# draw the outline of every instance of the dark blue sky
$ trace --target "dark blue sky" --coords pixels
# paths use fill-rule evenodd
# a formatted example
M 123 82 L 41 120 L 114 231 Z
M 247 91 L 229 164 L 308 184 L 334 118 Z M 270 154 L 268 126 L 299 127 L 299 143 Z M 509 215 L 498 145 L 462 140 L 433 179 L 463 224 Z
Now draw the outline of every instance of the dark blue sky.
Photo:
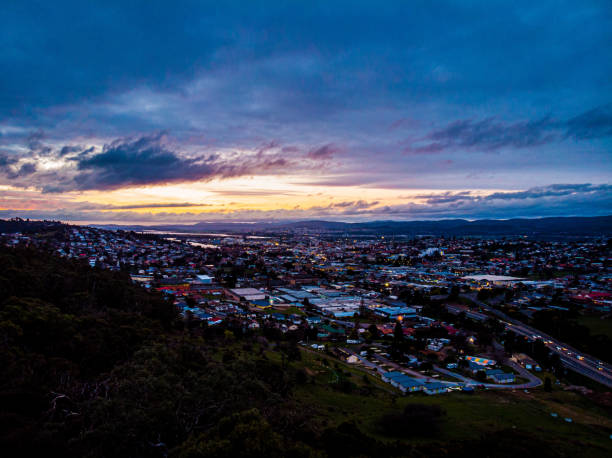
M 185 220 L 199 220 L 200 216 L 236 218 L 296 218 L 320 216 L 337 219 L 544 216 L 552 214 L 612 214 L 612 5 L 609 1 L 313 2 L 122 2 L 6 1 L 0 20 L 0 216 L 20 214 L 76 219 L 172 219 L 178 211 Z M 186 194 L 177 203 L 177 188 Z

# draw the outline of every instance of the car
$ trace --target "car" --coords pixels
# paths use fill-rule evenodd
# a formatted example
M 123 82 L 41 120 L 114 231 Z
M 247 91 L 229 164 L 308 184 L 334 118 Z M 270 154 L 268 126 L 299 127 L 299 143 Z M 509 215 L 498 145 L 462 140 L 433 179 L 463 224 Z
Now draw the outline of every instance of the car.
M 584 357 L 580 355 L 576 355 L 576 358 L 581 361 L 584 360 Z

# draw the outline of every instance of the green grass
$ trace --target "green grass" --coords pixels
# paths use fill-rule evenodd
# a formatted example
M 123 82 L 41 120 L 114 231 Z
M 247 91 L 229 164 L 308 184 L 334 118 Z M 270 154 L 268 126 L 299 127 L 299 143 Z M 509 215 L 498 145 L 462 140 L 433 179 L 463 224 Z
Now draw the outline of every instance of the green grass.
M 612 339 L 612 319 L 602 319 L 596 316 L 583 316 L 578 319 L 578 323 L 589 328 L 591 335 L 604 335 L 611 339 Z
M 423 438 L 418 441 L 466 439 L 497 431 L 513 428 L 535 434 L 550 442 L 554 450 L 566 454 L 572 450 L 584 457 L 612 455 L 612 441 L 608 438 L 612 431 L 611 413 L 580 394 L 555 390 L 551 394 L 538 390 L 525 393 L 521 390 L 493 391 L 479 391 L 472 395 L 456 392 L 433 396 L 428 396 L 421 393 L 404 396 L 379 389 L 372 390 L 368 396 L 357 393 L 346 394 L 333 389 L 329 382 L 330 372 L 337 360 L 327 356 L 312 354 L 298 364 L 316 373 L 315 382 L 295 388 L 295 396 L 315 411 L 314 421 L 322 427 L 336 426 L 345 421 L 353 421 L 366 433 L 380 440 L 387 441 L 396 440 L 385 436 L 378 426 L 379 419 L 384 414 L 400 410 L 412 403 L 439 405 L 447 412 L 439 434 L 434 438 Z M 355 373 L 350 379 L 360 387 L 363 383 L 363 372 L 343 363 L 338 363 L 341 370 Z M 369 377 L 370 383 L 377 388 L 390 388 L 375 377 Z M 329 367 L 323 366 L 319 358 L 329 358 Z M 564 417 L 571 417 L 574 423 L 565 423 Z M 558 413 L 557 419 L 550 416 L 551 412 Z

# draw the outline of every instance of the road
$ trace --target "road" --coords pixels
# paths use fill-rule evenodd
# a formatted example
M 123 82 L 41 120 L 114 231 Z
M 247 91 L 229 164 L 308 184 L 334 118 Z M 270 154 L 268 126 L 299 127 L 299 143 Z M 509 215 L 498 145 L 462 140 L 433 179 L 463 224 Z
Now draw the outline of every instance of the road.
M 479 300 L 473 295 L 462 294 L 462 297 L 469 300 L 482 309 L 495 316 L 505 325 L 507 329 L 530 339 L 542 339 L 549 350 L 554 353 L 558 354 L 563 365 L 582 375 L 606 386 L 612 389 L 612 366 L 608 363 L 601 361 L 594 357 L 583 353 L 573 348 L 567 344 L 532 327 L 512 318 L 500 311 Z

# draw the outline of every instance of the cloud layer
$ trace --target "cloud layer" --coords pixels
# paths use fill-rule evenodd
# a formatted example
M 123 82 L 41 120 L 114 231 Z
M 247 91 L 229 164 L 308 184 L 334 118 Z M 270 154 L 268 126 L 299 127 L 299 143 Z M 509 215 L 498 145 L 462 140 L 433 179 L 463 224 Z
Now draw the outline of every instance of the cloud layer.
M 36 198 L 49 201 L 48 214 L 83 216 L 78 212 L 100 212 L 99 217 L 138 216 L 149 208 L 154 215 L 182 213 L 196 219 L 205 199 L 190 195 L 153 202 L 168 187 L 198 188 L 219 208 L 242 212 L 240 218 L 283 215 L 370 218 L 459 215 L 578 214 L 612 213 L 607 196 L 612 170 L 612 6 L 603 1 L 493 1 L 480 4 L 442 0 L 436 2 L 372 1 L 250 2 L 185 1 L 170 3 L 141 1 L 92 3 L 66 0 L 44 3 L 25 0 L 5 4 L 0 19 L 0 191 L 5 212 L 38 211 Z M 143 186 L 151 192 L 130 204 L 124 196 Z M 107 208 L 78 209 L 88 198 Z M 405 202 L 399 196 L 417 193 L 429 197 Z M 122 190 L 121 201 L 111 201 Z M 245 178 L 253 177 L 251 189 Z
M 115 140 L 99 148 L 68 145 L 53 149 L 39 141 L 22 158 L 5 155 L 0 156 L 0 173 L 14 186 L 27 188 L 34 187 L 44 192 L 55 192 L 97 190 L 101 191 L 138 186 L 147 186 L 233 178 L 238 177 L 315 170 L 332 158 L 336 149 L 330 145 L 325 145 L 303 154 L 298 148 L 287 149 L 272 143 L 258 149 L 256 153 L 227 152 L 223 154 L 213 153 L 186 153 L 178 150 L 168 142 L 164 132 L 135 138 L 124 138 Z M 50 160 L 56 162 L 53 170 L 42 170 L 37 173 L 36 161 L 44 162 Z
M 415 200 L 402 204 L 386 205 L 382 202 L 361 200 L 335 202 L 322 206 L 298 206 L 288 209 L 263 210 L 255 208 L 230 209 L 224 210 L 207 209 L 206 203 L 183 202 L 172 204 L 112 205 L 82 203 L 65 203 L 64 208 L 50 210 L 40 209 L 19 212 L 23 217 L 59 219 L 71 221 L 108 222 L 133 222 L 146 223 L 167 222 L 188 223 L 202 221 L 232 220 L 237 221 L 327 219 L 347 221 L 359 221 L 389 219 L 402 220 L 459 218 L 475 219 L 480 218 L 536 217 L 549 216 L 579 216 L 584 214 L 581 209 L 587 206 L 593 216 L 608 215 L 612 206 L 612 185 L 573 184 L 557 184 L 518 192 L 493 193 L 485 195 L 475 195 L 470 192 L 448 192 L 415 196 Z M 14 212 L 10 210 L 0 210 L 0 218 L 13 216 Z M 186 210 L 180 213 L 169 212 L 173 207 Z M 5 203 L 0 200 L 0 208 Z M 192 211 L 196 206 L 199 211 Z M 132 210 L 146 210 L 136 212 Z
M 568 138 L 576 140 L 588 140 L 612 137 L 612 103 L 588 111 L 563 122 L 555 121 L 548 116 L 537 120 L 506 123 L 492 118 L 476 121 L 470 119 L 454 121 L 445 127 L 429 133 L 404 150 L 408 153 L 438 153 L 446 151 L 463 151 L 470 150 L 495 151 L 508 148 L 517 149 L 532 148 L 551 143 L 558 143 Z

